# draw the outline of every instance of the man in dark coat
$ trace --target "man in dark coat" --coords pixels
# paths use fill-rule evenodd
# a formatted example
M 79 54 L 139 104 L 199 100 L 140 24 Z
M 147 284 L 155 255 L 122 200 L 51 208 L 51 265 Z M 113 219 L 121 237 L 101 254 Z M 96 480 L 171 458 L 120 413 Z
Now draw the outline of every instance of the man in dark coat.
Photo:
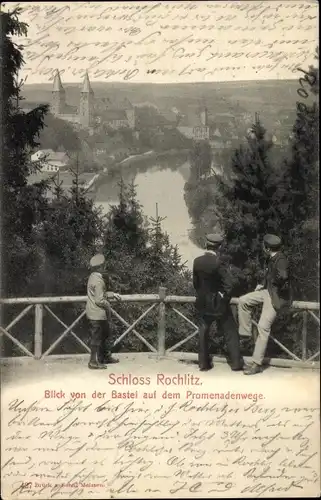
M 265 270 L 265 274 L 263 283 L 258 285 L 254 292 L 249 293 L 239 298 L 238 314 L 239 320 L 239 331 L 240 335 L 251 335 L 252 328 L 251 317 L 251 310 L 254 306 L 263 305 L 260 319 L 258 325 L 258 336 L 252 358 L 251 364 L 244 369 L 244 374 L 251 375 L 261 372 L 264 358 L 272 325 L 276 317 L 279 310 L 284 307 L 288 307 L 291 303 L 291 289 L 290 284 L 288 259 L 281 251 L 281 240 L 278 236 L 271 234 L 266 234 L 263 240 L 263 248 L 264 252 L 267 257 L 267 264 Z
M 196 291 L 196 301 L 195 306 L 199 314 L 201 324 L 199 332 L 199 367 L 201 371 L 206 371 L 212 368 L 212 364 L 209 352 L 209 335 L 212 324 L 215 320 L 218 334 L 224 336 L 227 346 L 229 364 L 234 371 L 243 369 L 243 360 L 240 353 L 240 346 L 239 337 L 236 324 L 230 306 L 230 301 L 232 293 L 232 282 L 228 270 L 224 264 L 220 261 L 219 252 L 223 239 L 221 235 L 217 234 L 207 235 L 206 250 L 205 254 L 195 259 L 193 266 L 193 284 Z

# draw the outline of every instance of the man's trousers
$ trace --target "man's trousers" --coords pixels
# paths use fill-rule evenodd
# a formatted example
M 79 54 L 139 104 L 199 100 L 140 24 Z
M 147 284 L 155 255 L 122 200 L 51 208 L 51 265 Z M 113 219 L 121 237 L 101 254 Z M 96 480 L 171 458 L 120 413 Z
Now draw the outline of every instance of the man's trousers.
M 261 314 L 257 329 L 258 329 L 258 335 L 252 359 L 257 365 L 262 365 L 264 358 L 271 330 L 272 325 L 276 317 L 277 313 L 272 304 L 270 295 L 267 289 L 262 289 L 264 290 L 255 291 L 242 296 L 239 299 L 238 313 L 239 323 L 239 331 L 240 335 L 251 335 L 252 328 L 251 317 L 251 312 L 253 307 L 259 305 L 263 305 Z
M 88 320 L 89 324 L 90 336 L 90 345 L 91 349 L 97 351 L 99 361 L 102 362 L 106 356 L 109 356 L 111 352 L 111 330 L 110 325 L 108 319 L 104 320 Z
M 240 341 L 236 324 L 232 312 L 228 306 L 228 310 L 221 315 L 215 316 L 204 314 L 201 315 L 201 323 L 199 333 L 199 369 L 206 369 L 211 367 L 211 360 L 209 350 L 209 336 L 212 325 L 214 321 L 216 322 L 217 334 L 225 339 L 228 362 L 232 369 L 238 369 L 243 366 L 243 361 L 240 350 Z

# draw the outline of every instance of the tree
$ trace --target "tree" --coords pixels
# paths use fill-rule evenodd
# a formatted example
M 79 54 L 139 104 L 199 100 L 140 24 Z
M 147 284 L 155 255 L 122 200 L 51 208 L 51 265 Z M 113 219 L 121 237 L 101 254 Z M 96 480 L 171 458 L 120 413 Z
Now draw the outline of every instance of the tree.
M 168 235 L 164 234 L 161 227 L 162 218 L 156 213 L 156 218 L 149 222 L 142 212 L 141 207 L 137 200 L 135 187 L 134 183 L 128 186 L 121 179 L 120 184 L 119 203 L 111 207 L 107 217 L 104 240 L 103 250 L 107 263 L 107 277 L 110 288 L 123 294 L 158 293 L 159 286 L 166 286 L 171 293 L 191 294 L 188 288 L 189 273 L 181 262 L 177 250 L 170 245 Z M 151 344 L 155 345 L 158 318 L 157 308 L 142 320 L 137 328 Z M 131 323 L 143 312 L 139 304 L 120 304 L 115 305 L 117 312 Z M 167 336 L 171 343 L 181 332 L 181 320 L 174 317 L 169 318 Z M 132 335 L 122 341 L 122 348 L 129 350 L 141 350 L 145 346 Z M 115 330 L 120 334 L 124 329 L 115 321 Z
M 136 108 L 136 124 L 135 129 L 141 131 L 147 131 L 151 129 L 155 129 L 160 126 L 160 124 L 164 122 L 164 120 L 157 109 L 156 107 L 148 106 L 141 106 Z
M 213 184 L 214 178 L 212 174 L 212 153 L 209 143 L 205 141 L 194 142 L 193 147 L 190 153 L 190 173 L 189 178 L 184 187 L 184 197 L 192 223 L 194 227 L 193 235 L 193 239 L 199 242 L 204 236 L 201 222 L 202 218 L 207 211 L 212 202 L 214 189 Z
M 70 154 L 78 152 L 81 150 L 81 144 L 77 133 L 74 129 L 71 124 L 49 113 L 45 117 L 44 122 L 44 126 L 40 133 L 39 140 L 40 147 L 43 149 L 51 149 L 54 151 L 60 151 L 62 150 Z
M 212 162 L 212 155 L 210 146 L 207 141 L 199 141 L 194 143 L 190 156 L 191 172 L 190 178 L 193 183 L 194 180 L 198 180 L 205 178 L 209 176 L 211 172 Z
M 195 229 L 193 233 L 198 244 L 203 239 L 206 232 L 212 232 L 216 230 L 223 230 L 226 234 L 226 253 L 229 257 L 230 263 L 234 266 L 235 286 L 235 293 L 238 294 L 253 286 L 258 278 L 258 274 L 263 264 L 261 241 L 264 233 L 270 231 L 277 231 L 278 214 L 271 200 L 276 190 L 279 175 L 275 164 L 271 162 L 272 143 L 266 136 L 266 132 L 257 115 L 253 126 L 249 131 L 244 143 L 234 152 L 229 164 L 222 175 L 211 168 L 211 157 L 205 144 L 195 146 L 191 159 L 191 173 L 189 181 L 185 186 L 185 197 Z
M 158 204 L 156 204 L 156 214 L 155 218 L 150 218 L 149 229 L 149 253 L 148 257 L 151 269 L 153 269 L 154 278 L 159 284 L 161 286 L 169 287 L 171 290 L 177 286 L 177 282 L 178 276 L 183 276 L 187 278 L 189 276 L 184 263 L 182 263 L 177 246 L 173 246 L 170 242 L 168 234 L 162 230 L 162 223 L 165 219 L 160 216 L 158 212 Z
M 121 127 L 118 131 L 119 134 L 122 138 L 127 147 L 132 147 L 135 143 L 133 132 L 129 127 Z
M 62 191 L 60 185 L 56 185 L 53 198 L 47 210 L 46 215 L 43 221 L 40 239 L 44 253 L 41 271 L 37 275 L 36 288 L 41 287 L 42 293 L 59 295 L 63 284 L 64 294 L 71 295 L 84 294 L 90 258 L 96 253 L 103 230 L 103 221 L 99 209 L 94 207 L 94 202 L 86 197 L 85 189 L 80 186 L 76 170 L 73 174 L 73 185 L 68 192 Z
M 219 222 L 226 235 L 226 251 L 230 258 L 240 279 L 240 292 L 255 286 L 260 275 L 264 259 L 262 251 L 262 236 L 268 232 L 279 233 L 279 215 L 272 200 L 274 199 L 279 177 L 277 170 L 270 160 L 270 152 L 273 145 L 271 141 L 266 138 L 266 132 L 257 115 L 253 126 L 248 132 L 247 143 L 234 152 L 231 162 L 231 178 L 217 177 L 218 188 L 216 222 Z
M 73 185 L 67 193 L 57 178 L 52 184 L 41 182 L 28 185 L 28 178 L 34 167 L 28 158 L 39 145 L 38 137 L 44 125 L 47 106 L 41 106 L 25 114 L 20 109 L 20 86 L 17 82 L 17 75 L 23 63 L 21 48 L 15 45 L 11 39 L 13 35 L 26 34 L 26 26 L 18 21 L 18 9 L 10 14 L 1 14 L 4 53 L 4 97 L 2 119 L 5 133 L 3 139 L 4 162 L 3 179 L 3 200 L 5 208 L 3 222 L 4 235 L 6 242 L 6 252 L 3 256 L 5 269 L 10 277 L 5 291 L 6 295 L 26 296 L 53 295 L 83 295 L 86 291 L 86 283 L 89 271 L 88 264 L 92 255 L 98 251 L 104 251 L 108 267 L 108 288 L 123 293 L 156 293 L 160 285 L 166 285 L 171 293 L 188 293 L 189 273 L 181 262 L 177 249 L 171 246 L 167 235 L 162 232 L 158 219 L 149 226 L 138 202 L 134 185 L 126 186 L 121 182 L 119 204 L 111 209 L 105 220 L 92 201 L 87 199 L 85 190 L 80 186 L 77 154 L 72 165 Z M 45 345 L 57 336 L 57 318 L 64 324 L 72 324 L 75 319 L 75 313 L 83 312 L 83 304 L 57 305 L 45 311 L 46 330 Z M 145 317 L 142 323 L 151 343 L 155 344 L 158 316 L 156 306 L 152 315 Z M 21 319 L 23 329 L 22 340 L 32 349 L 33 320 L 32 316 Z M 119 304 L 132 323 L 136 318 L 141 309 L 137 305 Z M 169 322 L 168 337 L 177 338 L 179 320 Z M 70 336 L 59 347 L 60 352 L 66 352 L 73 343 Z M 77 334 L 85 335 L 87 326 L 77 326 Z M 136 345 L 132 338 L 124 340 L 123 347 Z M 185 336 L 185 330 L 180 329 L 180 335 Z M 48 196 L 51 189 L 53 197 Z
M 1 115 L 3 168 L 2 173 L 2 237 L 6 244 L 1 247 L 6 249 L 2 254 L 2 290 L 5 296 L 32 296 L 45 294 L 85 294 L 89 258 L 97 251 L 97 241 L 102 232 L 100 215 L 91 202 L 87 199 L 76 178 L 71 192 L 65 193 L 59 184 L 54 187 L 54 195 L 52 201 L 48 197 L 50 182 L 27 183 L 30 175 L 39 167 L 30 161 L 30 156 L 39 145 L 39 136 L 44 126 L 48 106 L 40 106 L 25 114 L 21 109 L 21 89 L 23 82 L 18 80 L 19 72 L 24 63 L 21 47 L 12 41 L 12 37 L 27 34 L 27 26 L 18 19 L 21 9 L 16 9 L 10 13 L 0 13 L 1 24 L 2 62 L 3 66 L 2 77 L 3 94 Z M 34 327 L 30 324 L 33 320 L 31 315 L 21 319 L 22 339 L 32 350 L 32 341 L 29 337 Z M 69 312 L 64 305 L 60 317 L 66 322 L 79 307 L 72 306 Z M 19 306 L 4 310 L 8 323 L 14 314 L 20 314 Z M 57 327 L 56 322 L 48 333 L 46 340 L 56 335 Z
M 161 151 L 176 150 L 188 150 L 191 146 L 191 140 L 187 138 L 178 130 L 174 128 L 161 128 L 158 132 L 152 133 L 151 140 L 151 146 L 153 150 L 163 152 Z
M 304 73 L 303 85 L 299 90 L 301 101 L 297 103 L 297 116 L 292 131 L 288 155 L 284 160 L 282 167 L 282 178 L 276 194 L 277 206 L 281 211 L 280 216 L 280 226 L 283 239 L 289 251 L 292 263 L 294 292 L 297 300 L 318 300 L 318 284 L 316 278 L 318 274 L 318 234 L 319 222 L 318 209 L 319 191 L 318 187 L 319 167 L 319 149 L 318 145 L 319 125 L 319 109 L 317 100 L 319 89 L 319 69 L 311 65 L 309 70 Z M 307 102 L 302 102 L 305 96 Z
M 2 158 L 3 162 L 2 181 L 2 203 L 5 208 L 2 212 L 2 236 L 6 246 L 6 252 L 2 254 L 2 260 L 4 279 L 3 287 L 6 294 L 22 294 L 39 265 L 40 255 L 37 240 L 37 233 L 35 229 L 41 218 L 47 204 L 44 194 L 47 186 L 43 183 L 31 186 L 27 184 L 27 178 L 36 168 L 30 163 L 30 153 L 39 145 L 38 138 L 43 127 L 47 106 L 40 106 L 27 113 L 22 112 L 20 105 L 22 99 L 21 92 L 22 81 L 18 81 L 19 72 L 24 63 L 21 47 L 12 41 L 12 37 L 26 35 L 28 26 L 17 19 L 22 9 L 17 8 L 12 13 L 0 12 L 1 23 L 2 67 Z

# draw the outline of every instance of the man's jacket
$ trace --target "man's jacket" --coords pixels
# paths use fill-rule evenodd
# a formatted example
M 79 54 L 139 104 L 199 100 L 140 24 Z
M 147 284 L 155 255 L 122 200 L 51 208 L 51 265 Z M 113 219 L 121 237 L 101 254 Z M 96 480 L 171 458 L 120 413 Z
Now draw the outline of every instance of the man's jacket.
M 271 297 L 273 307 L 277 310 L 290 305 L 292 301 L 292 296 L 289 269 L 289 265 L 287 257 L 282 252 L 277 252 L 274 256 L 270 257 L 267 263 L 264 281 L 264 288 L 267 288 Z
M 225 313 L 230 301 L 232 292 L 232 282 L 227 269 L 220 261 L 219 257 L 213 252 L 207 252 L 194 260 L 193 269 L 193 283 L 196 293 L 196 301 L 195 306 L 201 315 L 217 317 Z
M 106 308 L 108 311 L 109 305 L 106 296 L 106 286 L 103 278 L 101 273 L 97 272 L 94 272 L 90 274 L 87 285 L 87 296 L 86 311 L 86 315 L 89 320 L 107 320 Z

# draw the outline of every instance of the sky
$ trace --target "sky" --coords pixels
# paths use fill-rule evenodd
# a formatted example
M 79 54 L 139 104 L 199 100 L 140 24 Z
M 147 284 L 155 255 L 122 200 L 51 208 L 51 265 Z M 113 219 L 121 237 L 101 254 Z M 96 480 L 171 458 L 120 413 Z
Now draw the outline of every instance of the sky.
M 314 60 L 314 55 L 318 40 L 318 2 L 306 0 L 266 1 L 243 1 L 215 2 L 192 1 L 170 2 L 26 2 L 21 3 L 7 2 L 5 8 L 11 10 L 19 5 L 22 9 L 20 20 L 29 24 L 27 38 L 20 37 L 18 42 L 24 46 L 25 65 L 21 75 L 28 83 L 50 83 L 57 68 L 62 73 L 64 82 L 79 82 L 87 70 L 91 81 L 162 83 L 205 82 L 284 79 L 297 78 L 297 66 L 307 68 Z

